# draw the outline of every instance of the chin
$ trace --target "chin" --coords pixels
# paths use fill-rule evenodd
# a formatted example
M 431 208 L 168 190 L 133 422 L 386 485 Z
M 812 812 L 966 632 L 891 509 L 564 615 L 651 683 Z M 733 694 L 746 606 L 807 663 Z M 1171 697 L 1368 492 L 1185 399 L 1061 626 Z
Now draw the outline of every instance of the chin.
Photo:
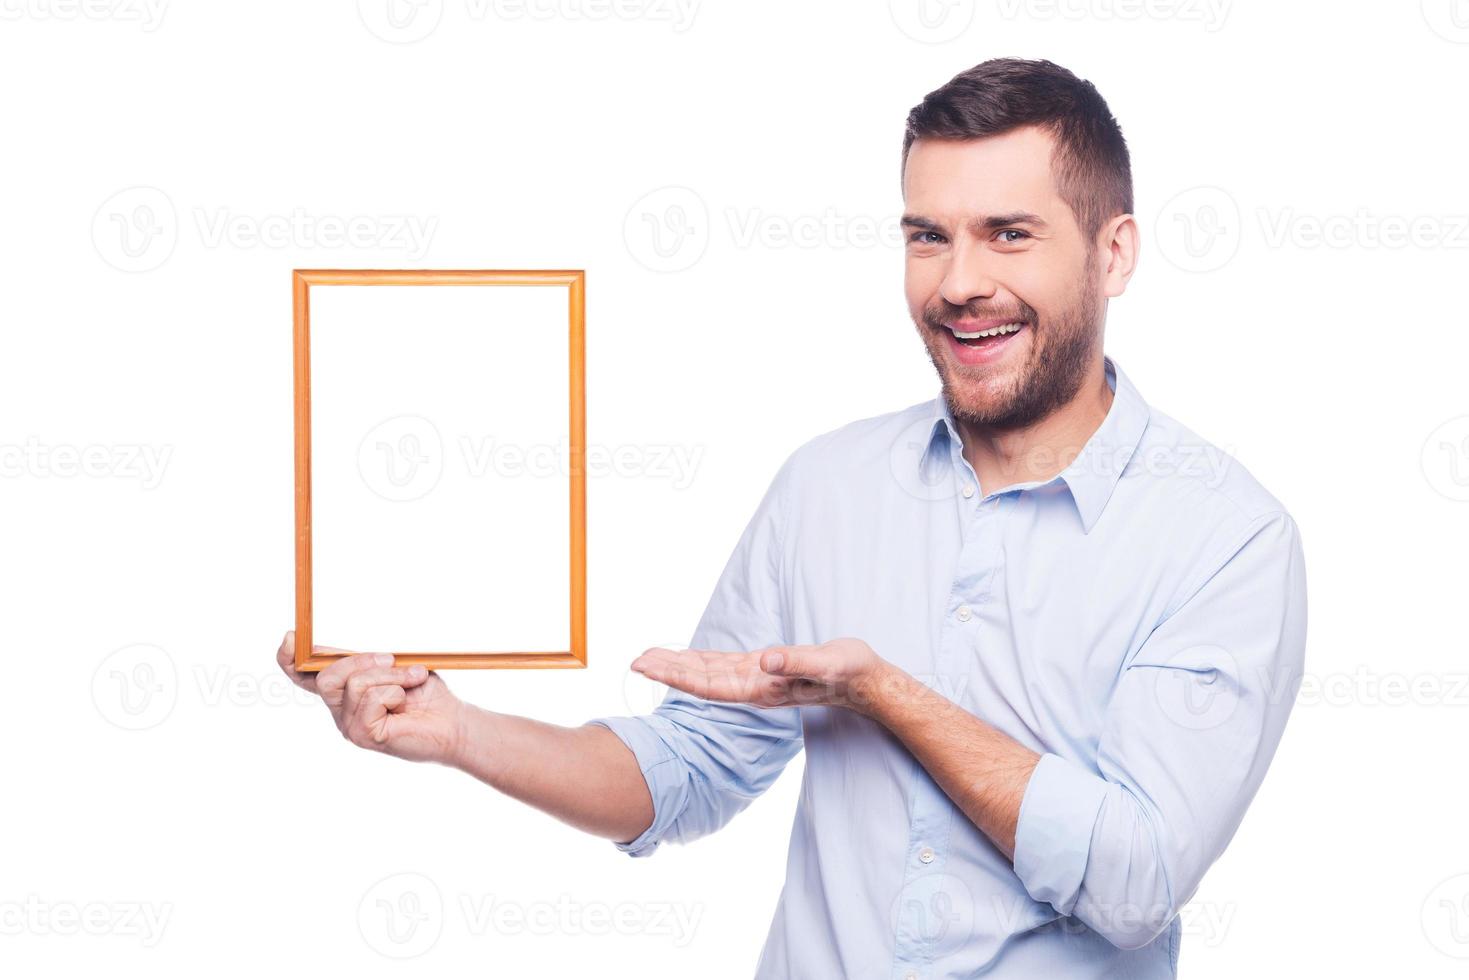
M 1008 415 L 1013 401 L 1010 385 L 999 379 L 988 379 L 981 381 L 951 376 L 945 379 L 945 391 L 955 418 L 965 418 L 979 422 L 1003 418 Z

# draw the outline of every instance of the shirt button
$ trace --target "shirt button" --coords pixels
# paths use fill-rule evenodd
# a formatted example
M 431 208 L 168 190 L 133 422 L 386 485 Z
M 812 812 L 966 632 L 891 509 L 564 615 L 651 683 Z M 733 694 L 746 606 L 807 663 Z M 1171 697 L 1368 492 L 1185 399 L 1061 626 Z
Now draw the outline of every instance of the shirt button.
M 971 612 L 970 607 L 966 605 L 961 605 L 957 611 L 957 617 L 962 622 L 968 622 L 971 617 Z
M 975 488 L 971 485 L 967 485 L 963 487 L 962 493 L 965 498 L 972 498 L 975 492 Z
M 919 852 L 918 856 L 920 861 L 924 864 L 930 864 L 935 859 L 935 851 L 930 847 L 924 846 Z

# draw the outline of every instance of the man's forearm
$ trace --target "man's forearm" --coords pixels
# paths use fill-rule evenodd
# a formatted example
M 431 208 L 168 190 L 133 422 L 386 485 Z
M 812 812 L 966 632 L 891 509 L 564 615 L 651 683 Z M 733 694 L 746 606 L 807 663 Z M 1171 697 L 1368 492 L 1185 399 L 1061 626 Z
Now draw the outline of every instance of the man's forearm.
M 597 724 L 568 728 L 466 705 L 456 756 L 445 761 L 510 796 L 535 807 L 583 831 L 619 842 L 633 841 L 651 824 L 654 814 L 652 800 L 635 756 L 612 731 Z
M 1030 777 L 1040 756 L 940 695 L 899 668 L 885 662 L 866 689 L 862 711 L 891 731 L 962 811 L 1012 861 L 1020 809 Z

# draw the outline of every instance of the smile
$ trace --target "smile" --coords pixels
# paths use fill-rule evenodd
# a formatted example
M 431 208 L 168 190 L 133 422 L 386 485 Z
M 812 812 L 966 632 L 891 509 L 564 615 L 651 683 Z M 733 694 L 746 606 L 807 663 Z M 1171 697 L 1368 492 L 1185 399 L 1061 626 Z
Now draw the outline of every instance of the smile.
M 981 320 L 959 321 L 954 324 L 945 324 L 946 343 L 954 360 L 961 365 L 976 366 L 991 364 L 1001 359 L 1008 348 L 1016 343 L 1016 337 L 1024 332 L 1028 324 L 1022 321 L 1000 322 L 992 319 L 987 321 Z
M 957 339 L 964 340 L 971 340 L 1008 334 L 1017 332 L 1024 327 L 1024 323 L 1015 322 L 983 330 L 968 332 L 959 331 L 949 324 L 948 327 Z

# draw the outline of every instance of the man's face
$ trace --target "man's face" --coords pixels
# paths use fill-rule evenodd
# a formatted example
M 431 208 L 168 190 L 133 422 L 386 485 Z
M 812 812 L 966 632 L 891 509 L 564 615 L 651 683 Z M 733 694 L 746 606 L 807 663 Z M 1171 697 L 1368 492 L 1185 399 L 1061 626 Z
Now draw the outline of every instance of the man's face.
M 1069 206 L 1059 197 L 1051 169 L 1052 138 L 1040 128 L 1028 127 L 974 141 L 918 139 L 911 146 L 904 175 L 906 257 L 905 288 L 909 310 L 943 384 L 944 394 L 954 418 L 1001 429 L 1025 427 L 1043 418 L 1077 394 L 1100 343 L 1104 306 L 1101 275 L 1093 245 L 1083 234 Z M 966 341 L 955 335 L 998 330 L 1004 333 Z

